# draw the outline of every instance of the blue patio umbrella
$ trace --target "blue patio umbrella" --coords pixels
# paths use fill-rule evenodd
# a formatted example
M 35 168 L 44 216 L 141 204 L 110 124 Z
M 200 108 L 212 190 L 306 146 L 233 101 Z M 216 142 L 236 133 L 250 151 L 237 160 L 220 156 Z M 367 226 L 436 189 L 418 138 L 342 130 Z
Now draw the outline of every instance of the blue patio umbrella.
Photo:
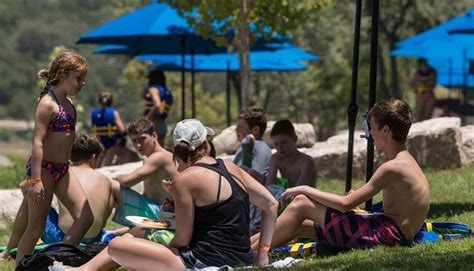
M 474 35 L 448 35 L 445 30 L 437 35 L 432 35 L 425 39 L 419 39 L 415 42 L 406 43 L 405 40 L 396 45 L 403 44 L 396 49 L 391 51 L 391 56 L 426 58 L 429 64 L 437 70 L 437 83 L 446 87 L 463 87 L 472 88 L 474 85 L 470 84 L 472 75 L 468 74 L 470 59 L 474 59 Z M 414 37 L 407 39 L 413 41 Z
M 433 27 L 429 29 L 397 43 L 397 47 L 403 47 L 409 45 L 418 45 L 429 40 L 440 40 L 449 39 L 450 35 L 450 32 L 461 27 L 467 27 L 474 24 L 473 15 L 474 17 L 474 9 L 471 9 L 462 16 L 456 16 L 450 19 L 443 23 Z
M 310 61 L 320 60 L 318 56 L 293 46 L 286 45 L 281 47 L 284 49 L 273 51 L 259 51 L 250 53 L 250 66 L 253 71 L 299 71 L 306 70 L 306 66 L 298 62 L 303 60 Z M 184 70 L 191 71 L 193 76 L 195 71 L 204 72 L 213 72 L 225 71 L 229 74 L 229 72 L 239 70 L 239 63 L 237 54 L 227 54 L 197 55 L 186 58 Z M 176 56 L 170 55 L 145 55 L 137 57 L 139 61 L 153 61 L 157 63 L 151 68 L 163 70 L 176 70 L 181 69 L 181 64 Z M 229 75 L 228 75 L 226 87 L 227 105 L 227 123 L 230 127 L 230 92 Z M 195 115 L 194 99 L 192 97 L 193 105 L 193 118 Z M 194 90 L 194 79 L 192 79 L 192 90 Z M 191 92 L 194 98 L 194 91 Z
M 179 54 L 183 51 L 188 52 L 192 49 L 197 53 L 201 53 L 226 52 L 226 47 L 217 47 L 212 40 L 196 35 L 185 19 L 180 16 L 175 9 L 166 4 L 154 1 L 148 5 L 140 8 L 111 20 L 81 35 L 76 43 L 107 44 L 127 45 L 132 50 L 141 53 L 140 48 L 147 48 L 147 44 L 153 47 L 162 54 Z M 185 47 L 181 48 L 184 41 Z
M 166 4 L 160 3 L 154 1 L 148 5 L 111 20 L 101 25 L 96 28 L 81 35 L 77 43 L 108 44 L 126 45 L 136 53 L 140 53 L 142 49 L 151 46 L 163 54 L 181 54 L 183 64 L 184 62 L 184 55 L 192 51 L 203 54 L 215 52 L 226 52 L 226 47 L 217 47 L 212 40 L 196 35 L 185 19 L 180 16 L 175 9 Z M 182 118 L 185 118 L 185 93 L 184 70 L 182 70 Z
M 463 20 L 458 22 L 458 23 L 450 25 L 447 31 L 451 34 L 463 33 L 470 34 L 474 34 L 474 8 L 472 9 L 471 9 L 467 12 L 462 17 Z
M 192 72 L 222 72 L 224 71 L 235 72 L 240 70 L 238 64 L 230 58 L 227 60 L 220 60 L 212 59 L 197 61 L 195 62 L 194 67 L 190 61 L 185 61 L 185 70 Z M 251 71 L 302 71 L 307 70 L 307 66 L 294 60 L 286 60 L 279 59 L 266 62 L 251 61 Z M 164 58 L 156 58 L 160 60 L 152 65 L 151 69 L 157 69 L 165 71 L 180 71 L 181 67 L 180 63 L 174 60 L 167 60 Z M 147 58 L 149 60 L 140 59 L 144 61 L 151 61 Z
M 250 53 L 255 52 L 267 54 L 270 54 L 293 58 L 297 58 L 301 60 L 315 61 L 319 60 L 319 57 L 294 45 L 288 43 L 270 42 L 265 43 L 261 40 L 258 44 L 254 45 L 250 49 Z M 150 45 L 143 47 L 141 51 L 137 52 L 136 48 L 125 45 L 114 45 L 111 44 L 107 45 L 103 45 L 97 48 L 92 52 L 95 54 L 121 54 L 133 56 L 138 55 L 142 57 L 146 55 L 163 55 L 166 57 L 176 56 L 176 54 L 160 53 L 160 49 L 155 46 Z M 220 53 L 226 55 L 228 53 L 216 50 L 216 52 L 205 55 L 216 55 Z M 201 54 L 193 50 L 195 58 L 199 58 Z
M 252 70 L 258 70 L 267 69 L 265 65 L 268 65 L 268 70 L 274 69 L 278 70 L 280 68 L 276 65 L 272 65 L 272 62 L 276 62 L 290 64 L 299 61 L 315 61 L 320 60 L 318 56 L 288 43 L 280 44 L 275 44 L 271 43 L 267 46 L 273 48 L 273 50 L 265 51 L 251 51 L 249 55 Z M 196 71 L 209 69 L 212 70 L 227 70 L 227 63 L 230 62 L 230 69 L 234 71 L 239 69 L 238 55 L 235 53 L 217 53 L 219 54 L 203 55 L 194 55 L 195 65 Z M 141 55 L 136 58 L 142 61 L 151 61 L 177 64 L 178 59 L 174 56 L 170 55 Z

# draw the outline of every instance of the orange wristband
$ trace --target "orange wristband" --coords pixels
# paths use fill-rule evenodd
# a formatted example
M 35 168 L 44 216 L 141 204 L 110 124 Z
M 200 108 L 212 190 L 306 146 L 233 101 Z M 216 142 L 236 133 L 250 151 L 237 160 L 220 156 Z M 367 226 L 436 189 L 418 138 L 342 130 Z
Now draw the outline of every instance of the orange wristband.
M 37 178 L 33 178 L 27 179 L 27 183 L 30 185 L 33 185 L 43 181 L 41 179 L 40 177 Z
M 270 245 L 263 244 L 259 244 L 259 249 L 263 250 L 264 251 L 269 251 L 271 247 L 270 246 Z

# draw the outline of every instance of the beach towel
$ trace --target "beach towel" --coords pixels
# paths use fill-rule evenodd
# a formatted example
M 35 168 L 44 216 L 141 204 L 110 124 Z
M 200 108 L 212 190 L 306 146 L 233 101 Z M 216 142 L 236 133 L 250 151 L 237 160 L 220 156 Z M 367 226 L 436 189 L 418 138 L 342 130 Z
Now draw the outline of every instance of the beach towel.
M 272 252 L 276 252 L 288 254 L 292 257 L 294 258 L 299 257 L 307 257 L 314 254 L 316 252 L 317 244 L 316 242 L 310 242 L 304 243 L 298 242 L 289 245 L 278 247 L 276 247 L 271 250 Z
M 112 221 L 121 225 L 130 227 L 134 227 L 135 225 L 126 219 L 126 216 L 132 215 L 145 217 L 153 219 L 158 219 L 157 214 L 159 212 L 160 208 L 159 204 L 131 189 L 126 188 L 122 188 L 121 193 L 123 204 L 116 208 Z
M 446 241 L 466 238 L 471 236 L 472 232 L 471 228 L 467 225 L 457 223 L 449 222 L 432 222 L 426 221 L 422 226 L 415 236 L 413 242 L 416 243 L 431 243 L 436 242 L 440 240 L 444 240 Z

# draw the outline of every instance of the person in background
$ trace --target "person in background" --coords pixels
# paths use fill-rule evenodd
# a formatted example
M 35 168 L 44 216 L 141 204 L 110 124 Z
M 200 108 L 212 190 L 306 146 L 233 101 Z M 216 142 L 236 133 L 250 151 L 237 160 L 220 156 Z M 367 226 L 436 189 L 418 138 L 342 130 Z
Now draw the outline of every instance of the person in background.
M 325 192 L 309 186 L 296 186 L 285 191 L 281 198 L 292 198 L 291 203 L 278 218 L 272 246 L 277 247 L 285 244 L 297 236 L 317 236 L 318 241 L 321 249 L 325 247 L 329 250 L 346 250 L 354 248 L 371 248 L 378 245 L 394 246 L 399 245 L 408 245 L 423 224 L 428 214 L 430 200 L 428 180 L 414 158 L 410 154 L 405 145 L 406 140 L 411 124 L 411 113 L 408 104 L 396 99 L 388 99 L 377 103 L 371 108 L 368 114 L 370 134 L 376 149 L 383 151 L 387 156 L 388 160 L 377 169 L 369 181 L 356 190 L 345 195 L 339 195 Z M 382 191 L 384 209 L 383 213 L 360 213 L 353 209 L 373 196 Z M 256 251 L 259 238 L 257 234 L 252 239 L 252 247 Z
M 281 177 L 288 182 L 285 188 L 293 187 L 303 185 L 307 185 L 311 187 L 315 187 L 315 182 L 314 161 L 310 156 L 298 151 L 296 146 L 297 138 L 293 124 L 288 120 L 280 120 L 275 123 L 271 131 L 271 138 L 273 141 L 277 152 L 271 156 L 269 164 L 269 172 L 264 186 L 274 185 L 277 178 L 277 172 L 281 172 Z
M 158 141 L 162 147 L 164 146 L 167 130 L 166 118 L 173 102 L 173 97 L 171 92 L 166 85 L 166 77 L 162 71 L 156 69 L 149 72 L 148 77 L 148 85 L 142 92 L 142 97 L 144 101 L 144 108 L 145 106 L 144 114 L 145 118 L 149 119 L 153 123 L 155 131 L 158 136 Z
M 108 166 L 108 164 L 112 159 L 110 149 L 117 143 L 117 137 L 125 132 L 125 128 L 119 113 L 112 105 L 113 103 L 113 97 L 111 92 L 107 91 L 103 91 L 99 94 L 98 101 L 99 107 L 92 108 L 91 117 L 91 133 L 99 138 L 105 149 L 104 156 L 99 158 L 98 165 Z
M 410 86 L 414 89 L 415 93 L 416 100 L 415 111 L 415 117 L 417 121 L 421 121 L 426 120 L 431 118 L 433 113 L 436 100 L 434 89 L 436 85 L 436 80 L 437 75 L 436 70 L 429 66 L 426 59 L 420 58 L 418 61 L 418 68 L 410 80 Z
M 69 176 L 69 162 L 71 154 L 71 150 L 75 137 L 75 128 L 77 116 L 75 108 L 67 96 L 76 96 L 85 84 L 88 66 L 85 58 L 71 50 L 65 50 L 57 55 L 50 65 L 49 69 L 43 69 L 38 72 L 38 77 L 47 81 L 39 97 L 35 116 L 32 153 L 26 164 L 26 176 L 28 187 L 27 195 L 28 199 L 28 220 L 26 228 L 19 241 L 16 261 L 18 265 L 24 255 L 31 255 L 35 246 L 45 227 L 45 223 L 54 193 L 66 207 L 74 220 L 62 242 L 76 246 L 82 239 L 93 222 L 93 214 L 85 194 L 78 180 Z
M 269 161 L 272 154 L 270 148 L 262 139 L 266 129 L 267 123 L 265 112 L 260 106 L 253 106 L 240 111 L 237 121 L 236 130 L 237 140 L 243 144 L 236 151 L 233 162 L 241 167 L 249 173 L 253 177 L 263 184 L 264 180 L 269 168 Z

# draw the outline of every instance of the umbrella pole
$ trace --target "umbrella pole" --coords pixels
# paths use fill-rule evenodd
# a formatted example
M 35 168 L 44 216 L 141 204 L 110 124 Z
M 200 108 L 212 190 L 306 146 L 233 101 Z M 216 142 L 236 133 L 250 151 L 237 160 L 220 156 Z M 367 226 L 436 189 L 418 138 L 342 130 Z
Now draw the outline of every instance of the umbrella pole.
M 231 123 L 231 118 L 230 114 L 231 110 L 231 106 L 230 87 L 230 62 L 231 61 L 227 60 L 226 83 L 226 111 L 227 127 L 230 127 Z
M 181 100 L 182 104 L 181 105 L 181 118 L 182 120 L 185 119 L 185 73 L 185 36 L 181 36 L 181 86 L 182 88 L 181 97 L 182 95 Z
M 371 37 L 371 55 L 370 60 L 369 99 L 369 111 L 375 103 L 376 97 L 376 88 L 377 66 L 378 35 L 379 13 L 379 0 L 372 0 Z M 366 182 L 368 182 L 372 176 L 373 172 L 374 164 L 374 148 L 373 141 L 370 136 L 367 141 L 367 159 L 366 178 Z M 365 205 L 365 210 L 372 210 L 372 199 L 369 199 Z
M 463 71 L 463 80 L 462 95 L 460 113 L 461 111 L 461 125 L 465 125 L 465 115 L 464 111 L 465 101 L 467 94 L 467 78 L 469 70 L 469 66 L 467 56 L 467 50 L 465 47 L 463 50 L 463 65 L 461 66 L 464 66 Z
M 195 103 L 195 66 L 194 49 L 192 49 L 191 52 L 191 90 L 192 108 L 192 118 L 196 118 Z
M 357 92 L 358 69 L 359 59 L 360 29 L 361 21 L 361 12 L 362 0 L 357 0 L 356 5 L 355 25 L 354 32 L 353 56 L 352 71 L 351 94 L 351 98 L 347 113 L 348 113 L 348 125 L 349 129 L 348 142 L 348 147 L 346 169 L 346 180 L 345 191 L 346 193 L 351 190 L 352 178 L 353 154 L 354 136 L 355 125 L 358 109 L 356 102 Z

